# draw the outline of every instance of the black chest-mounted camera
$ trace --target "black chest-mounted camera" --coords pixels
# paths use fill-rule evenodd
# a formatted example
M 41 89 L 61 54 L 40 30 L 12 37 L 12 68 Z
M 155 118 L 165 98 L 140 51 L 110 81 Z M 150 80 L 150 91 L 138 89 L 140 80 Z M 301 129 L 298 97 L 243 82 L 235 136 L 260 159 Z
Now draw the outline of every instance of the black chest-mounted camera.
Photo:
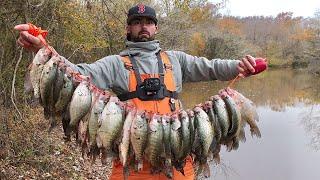
M 165 84 L 162 83 L 160 79 L 161 78 L 147 78 L 139 85 L 138 83 L 136 90 L 138 98 L 142 100 L 160 100 L 165 98 L 165 90 L 167 90 Z

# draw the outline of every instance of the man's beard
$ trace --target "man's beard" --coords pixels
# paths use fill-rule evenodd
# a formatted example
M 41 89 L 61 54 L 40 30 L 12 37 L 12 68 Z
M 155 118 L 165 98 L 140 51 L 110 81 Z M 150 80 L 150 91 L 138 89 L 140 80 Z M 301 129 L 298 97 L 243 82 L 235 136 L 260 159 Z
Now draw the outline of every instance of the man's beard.
M 149 36 L 142 36 L 140 35 L 144 32 L 140 32 L 138 36 L 135 36 L 135 37 L 130 34 L 129 33 L 130 39 L 128 40 L 135 42 L 142 42 L 153 41 L 155 39 L 155 35 L 151 36 L 150 36 L 149 32 L 147 32 Z

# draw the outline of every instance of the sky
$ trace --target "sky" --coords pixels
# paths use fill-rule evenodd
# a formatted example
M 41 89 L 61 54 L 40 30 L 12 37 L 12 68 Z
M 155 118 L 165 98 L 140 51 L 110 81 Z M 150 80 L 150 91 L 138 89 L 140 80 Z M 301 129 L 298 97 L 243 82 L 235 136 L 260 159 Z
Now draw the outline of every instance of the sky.
M 293 16 L 313 17 L 316 9 L 320 9 L 320 0 L 228 0 L 226 8 L 221 12 L 222 14 L 245 17 L 246 16 L 254 16 L 258 15 L 269 16 L 273 16 L 275 17 L 278 13 L 283 12 L 293 12 Z M 211 2 L 221 2 L 221 0 L 211 0 Z

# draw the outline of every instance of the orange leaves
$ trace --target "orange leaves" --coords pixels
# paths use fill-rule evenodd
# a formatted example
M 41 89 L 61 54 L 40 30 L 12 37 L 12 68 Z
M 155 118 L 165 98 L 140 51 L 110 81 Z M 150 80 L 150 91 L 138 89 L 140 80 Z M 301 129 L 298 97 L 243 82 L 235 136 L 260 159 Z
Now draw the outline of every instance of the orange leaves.
M 311 29 L 298 29 L 294 34 L 290 35 L 290 37 L 289 38 L 293 40 L 300 41 L 308 41 L 314 39 L 316 37 L 315 30 Z
M 190 52 L 191 54 L 197 56 L 203 56 L 204 54 L 205 49 L 206 47 L 206 43 L 205 39 L 201 33 L 197 32 L 193 34 L 191 38 L 190 47 L 189 46 Z
M 202 7 L 198 7 L 191 9 L 190 14 L 190 15 L 192 22 L 196 22 L 199 23 L 203 22 L 208 21 L 212 18 L 213 14 L 213 9 L 212 4 L 209 3 L 207 4 Z
M 232 17 L 225 17 L 221 19 L 218 19 L 217 24 L 218 29 L 222 32 L 227 34 L 238 35 L 242 35 L 241 28 L 242 25 L 241 25 L 240 21 Z

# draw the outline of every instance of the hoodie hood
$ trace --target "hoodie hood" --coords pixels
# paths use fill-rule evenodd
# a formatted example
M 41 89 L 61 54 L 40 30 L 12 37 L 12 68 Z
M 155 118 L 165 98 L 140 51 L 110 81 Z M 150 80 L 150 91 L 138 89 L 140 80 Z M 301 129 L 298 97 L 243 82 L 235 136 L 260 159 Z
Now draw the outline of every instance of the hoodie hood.
M 130 54 L 134 56 L 138 55 L 141 56 L 150 56 L 150 54 L 155 54 L 161 50 L 160 46 L 160 42 L 158 40 L 154 40 L 152 41 L 142 42 L 138 42 L 126 41 L 126 49 L 121 52 L 120 51 L 120 56 L 127 56 Z

